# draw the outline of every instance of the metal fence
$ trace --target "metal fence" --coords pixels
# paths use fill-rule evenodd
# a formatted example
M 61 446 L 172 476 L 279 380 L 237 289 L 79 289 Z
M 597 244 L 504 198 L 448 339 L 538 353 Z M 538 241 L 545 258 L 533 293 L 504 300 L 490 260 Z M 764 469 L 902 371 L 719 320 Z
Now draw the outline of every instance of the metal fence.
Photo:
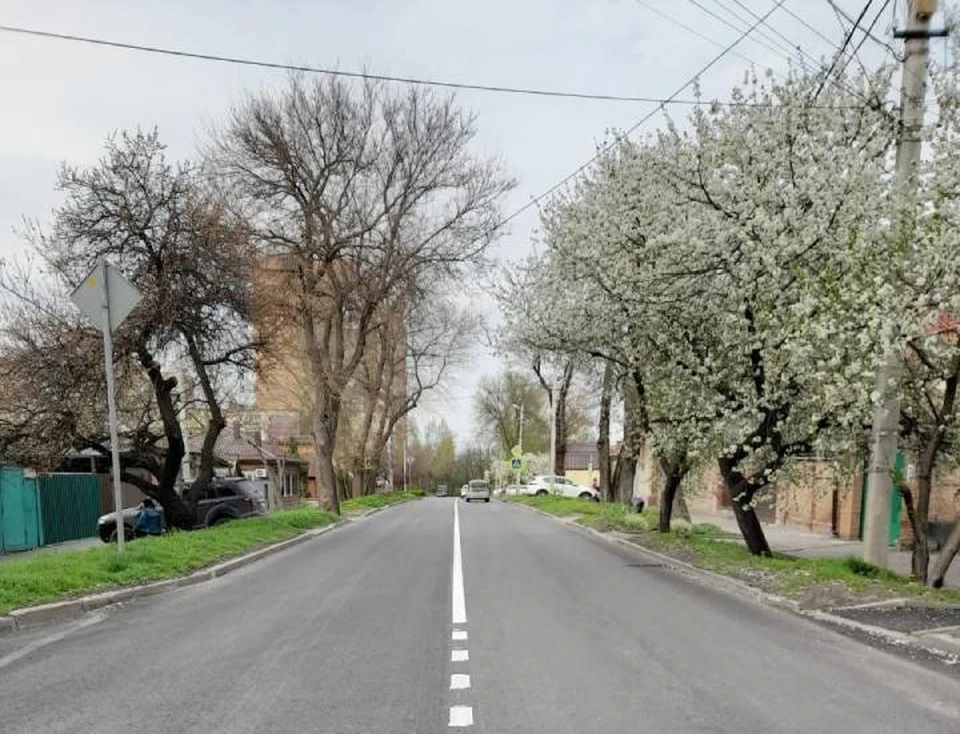
M 102 511 L 99 482 L 96 475 L 88 474 L 51 474 L 41 476 L 38 481 L 42 542 L 46 545 L 89 537 L 96 535 L 96 522 Z

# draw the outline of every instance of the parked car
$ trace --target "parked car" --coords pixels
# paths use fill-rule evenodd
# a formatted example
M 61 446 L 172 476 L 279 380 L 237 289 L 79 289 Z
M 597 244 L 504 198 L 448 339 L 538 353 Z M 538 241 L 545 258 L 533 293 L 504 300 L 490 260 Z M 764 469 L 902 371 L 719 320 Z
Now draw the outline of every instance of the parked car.
M 460 490 L 460 494 L 461 498 L 465 498 L 468 490 L 469 484 L 463 484 Z
M 261 491 L 244 477 L 214 477 L 195 507 L 195 528 L 209 527 L 232 519 L 266 513 L 266 503 Z M 96 529 L 101 540 L 106 543 L 116 542 L 116 515 L 112 512 L 99 517 Z M 125 508 L 122 512 L 125 538 L 133 538 L 139 535 L 133 531 L 140 508 Z M 163 508 L 158 504 L 157 508 L 162 516 Z M 165 520 L 161 525 L 166 528 Z
M 564 476 L 537 475 L 527 486 L 526 494 L 542 496 L 551 493 L 567 497 L 575 497 L 599 501 L 600 497 L 599 491 L 591 487 L 578 484 Z
M 484 480 L 472 480 L 468 483 L 466 493 L 463 498 L 468 502 L 472 500 L 477 499 L 489 502 L 491 497 L 491 492 L 488 483 Z

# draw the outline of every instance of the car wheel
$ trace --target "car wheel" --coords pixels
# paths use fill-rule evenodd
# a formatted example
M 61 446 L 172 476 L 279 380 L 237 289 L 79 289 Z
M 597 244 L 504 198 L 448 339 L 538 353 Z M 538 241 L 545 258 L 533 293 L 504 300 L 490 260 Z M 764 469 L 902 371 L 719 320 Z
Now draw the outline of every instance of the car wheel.
M 489 497 L 485 499 L 485 502 L 489 503 L 490 502 L 490 498 Z
M 232 519 L 229 515 L 219 515 L 207 524 L 211 527 L 222 524 Z
M 592 494 L 588 492 L 584 491 L 577 496 L 581 499 L 589 500 L 594 498 Z
M 536 496 L 545 496 L 548 494 L 547 490 L 543 489 L 541 489 L 536 491 Z
M 129 541 L 135 538 L 135 533 L 134 529 L 128 526 L 124 526 L 124 540 Z M 118 534 L 116 529 L 111 531 L 108 542 L 113 543 L 118 543 Z

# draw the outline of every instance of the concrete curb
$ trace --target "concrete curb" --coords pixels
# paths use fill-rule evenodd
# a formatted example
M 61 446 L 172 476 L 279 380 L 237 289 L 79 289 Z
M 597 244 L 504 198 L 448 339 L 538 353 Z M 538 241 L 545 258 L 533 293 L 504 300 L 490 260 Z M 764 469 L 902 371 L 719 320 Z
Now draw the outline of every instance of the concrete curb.
M 802 609 L 795 600 L 768 593 L 735 579 L 696 566 L 621 538 L 558 517 L 528 505 L 521 505 L 564 526 L 600 539 L 607 543 L 627 548 L 637 553 L 654 557 L 668 567 L 708 580 L 711 584 L 720 586 L 731 592 L 819 623 L 841 627 L 876 637 L 891 645 L 912 648 L 934 656 L 952 665 L 960 664 L 960 642 L 938 634 L 915 635 L 866 624 L 820 610 Z M 905 606 L 908 599 L 895 599 L 845 608 L 855 608 L 877 606 Z M 944 646 L 924 644 L 926 636 L 937 638 Z
M 75 619 L 88 612 L 115 604 L 209 581 L 305 542 L 347 523 L 350 519 L 341 519 L 327 526 L 311 529 L 291 538 L 186 575 L 131 587 L 125 587 L 68 600 L 12 610 L 8 615 L 0 618 L 0 634 L 32 628 L 53 622 Z

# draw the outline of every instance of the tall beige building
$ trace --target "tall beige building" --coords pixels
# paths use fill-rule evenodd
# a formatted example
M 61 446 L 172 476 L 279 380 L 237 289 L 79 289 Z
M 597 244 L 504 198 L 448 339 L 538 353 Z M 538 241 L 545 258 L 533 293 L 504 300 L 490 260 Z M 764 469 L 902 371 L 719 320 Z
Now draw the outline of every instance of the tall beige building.
M 379 310 L 367 335 L 364 354 L 343 395 L 335 459 L 339 474 L 353 480 L 359 470 L 372 475 L 389 475 L 396 487 L 402 481 L 403 455 L 406 421 L 403 416 L 396 421 L 391 439 L 379 450 L 377 436 L 387 436 L 389 419 L 401 410 L 406 400 L 406 347 L 403 309 L 389 303 Z M 287 304 L 283 294 L 291 292 L 290 271 L 283 257 L 263 257 L 258 263 L 255 287 L 262 290 L 257 303 L 270 304 L 271 314 L 255 320 L 256 329 L 270 331 L 270 345 L 268 351 L 258 356 L 258 371 L 255 393 L 255 408 L 263 417 L 272 440 L 297 443 L 299 455 L 313 457 L 314 394 L 306 345 L 292 303 Z M 350 350 L 356 342 L 356 333 L 347 331 L 345 349 Z M 311 460 L 310 487 L 315 487 L 315 471 Z M 365 430 L 368 435 L 365 452 L 360 446 Z

